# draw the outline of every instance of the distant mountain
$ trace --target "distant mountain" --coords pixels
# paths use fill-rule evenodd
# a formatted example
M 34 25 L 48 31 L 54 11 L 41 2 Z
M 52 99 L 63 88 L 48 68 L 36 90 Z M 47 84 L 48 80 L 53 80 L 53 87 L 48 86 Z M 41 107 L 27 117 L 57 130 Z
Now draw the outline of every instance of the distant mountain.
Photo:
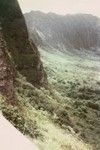
M 84 14 L 68 15 L 63 16 L 52 13 L 50 13 L 46 14 L 39 11 L 31 11 L 30 13 L 26 13 L 25 16 L 30 35 L 33 40 L 37 45 L 37 46 L 41 46 L 45 48 L 55 49 L 66 52 L 66 49 L 97 49 L 99 46 L 100 48 L 100 19 L 92 15 L 88 14 Z

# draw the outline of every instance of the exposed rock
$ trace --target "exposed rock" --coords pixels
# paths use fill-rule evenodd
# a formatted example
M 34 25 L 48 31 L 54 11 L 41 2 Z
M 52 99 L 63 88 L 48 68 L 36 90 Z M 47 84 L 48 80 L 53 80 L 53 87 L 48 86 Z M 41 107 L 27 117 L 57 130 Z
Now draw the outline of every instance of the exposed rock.
M 24 18 L 21 11 L 19 6 L 17 0 L 1 0 L 0 3 L 0 92 L 4 95 L 6 96 L 8 102 L 13 103 L 11 102 L 15 103 L 16 98 L 14 90 L 14 81 L 17 71 L 25 77 L 26 77 L 27 81 L 31 82 L 33 85 L 38 86 L 43 85 L 47 83 L 47 79 L 45 71 L 44 71 L 42 63 L 40 59 L 40 55 L 37 48 L 33 42 L 28 40 L 28 34 Z
M 0 93 L 6 97 L 8 103 L 13 104 L 17 103 L 16 102 L 16 98 L 14 88 L 14 78 L 15 74 L 14 70 L 9 61 L 6 54 L 7 49 L 6 44 L 3 38 L 2 32 L 0 32 Z
M 43 68 L 42 63 L 40 59 L 40 55 L 37 48 L 33 42 L 28 40 L 28 34 L 24 18 L 18 5 L 17 0 L 1 0 L 0 3 L 0 17 L 2 29 L 4 35 L 4 39 L 7 45 L 7 48 L 14 64 L 16 68 L 21 74 L 25 76 L 28 81 L 35 85 L 42 85 L 47 82 L 47 80 L 45 72 Z

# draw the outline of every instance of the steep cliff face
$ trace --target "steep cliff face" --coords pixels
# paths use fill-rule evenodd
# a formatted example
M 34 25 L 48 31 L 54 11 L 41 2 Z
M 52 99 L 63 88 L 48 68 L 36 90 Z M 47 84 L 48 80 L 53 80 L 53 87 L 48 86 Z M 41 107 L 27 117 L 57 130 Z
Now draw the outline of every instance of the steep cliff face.
M 18 72 L 24 76 L 28 82 L 32 83 L 33 85 L 38 86 L 46 84 L 47 82 L 46 74 L 43 68 L 43 67 L 42 63 L 40 59 L 40 55 L 37 48 L 33 42 L 29 41 L 28 36 L 28 34 L 25 22 L 22 13 L 18 4 L 17 0 L 1 0 L 0 3 L 0 93 L 6 97 L 8 103 L 15 104 L 15 103 L 17 99 L 15 93 L 14 87 L 14 83 L 17 73 Z
M 2 32 L 0 32 L 0 94 L 4 95 L 8 103 L 13 104 L 17 103 L 16 102 L 16 98 L 14 88 L 14 79 L 15 73 L 13 68 L 10 63 L 7 55 L 6 54 L 7 49 L 6 44 L 4 40 Z
M 26 77 L 27 81 L 28 81 L 35 85 L 44 85 L 42 84 L 46 83 L 46 75 L 43 68 L 40 58 L 40 54 L 39 54 L 38 50 L 33 42 L 29 41 L 28 36 L 27 30 L 24 18 L 19 7 L 17 0 L 1 0 L 0 3 L 0 19 L 2 30 L 4 36 L 4 40 L 6 43 L 9 55 L 11 56 L 11 58 L 16 70 L 20 72 L 22 75 Z

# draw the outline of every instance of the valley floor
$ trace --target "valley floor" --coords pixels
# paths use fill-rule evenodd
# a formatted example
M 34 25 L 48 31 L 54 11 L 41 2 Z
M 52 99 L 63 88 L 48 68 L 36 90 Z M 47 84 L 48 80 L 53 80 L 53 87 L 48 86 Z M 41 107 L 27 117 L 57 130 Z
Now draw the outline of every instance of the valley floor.
M 48 73 L 49 80 L 51 84 L 58 94 L 60 98 L 60 102 L 63 107 L 67 110 L 69 116 L 73 123 L 73 130 L 85 141 L 96 146 L 94 146 L 96 150 L 100 148 L 100 61 L 99 56 L 92 55 L 85 52 L 86 53 L 77 56 L 75 55 L 64 55 L 60 53 L 57 54 L 57 52 L 53 54 L 42 50 L 40 50 L 42 55 L 43 61 L 46 69 Z

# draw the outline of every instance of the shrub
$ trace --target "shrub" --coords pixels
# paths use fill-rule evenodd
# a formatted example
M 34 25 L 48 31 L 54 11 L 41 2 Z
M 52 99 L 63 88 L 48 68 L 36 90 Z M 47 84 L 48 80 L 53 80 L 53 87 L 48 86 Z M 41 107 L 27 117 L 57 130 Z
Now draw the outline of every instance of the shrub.
M 88 103 L 87 101 L 87 106 L 93 109 L 100 111 L 100 107 L 99 104 L 95 103 L 91 101 L 89 101 Z

